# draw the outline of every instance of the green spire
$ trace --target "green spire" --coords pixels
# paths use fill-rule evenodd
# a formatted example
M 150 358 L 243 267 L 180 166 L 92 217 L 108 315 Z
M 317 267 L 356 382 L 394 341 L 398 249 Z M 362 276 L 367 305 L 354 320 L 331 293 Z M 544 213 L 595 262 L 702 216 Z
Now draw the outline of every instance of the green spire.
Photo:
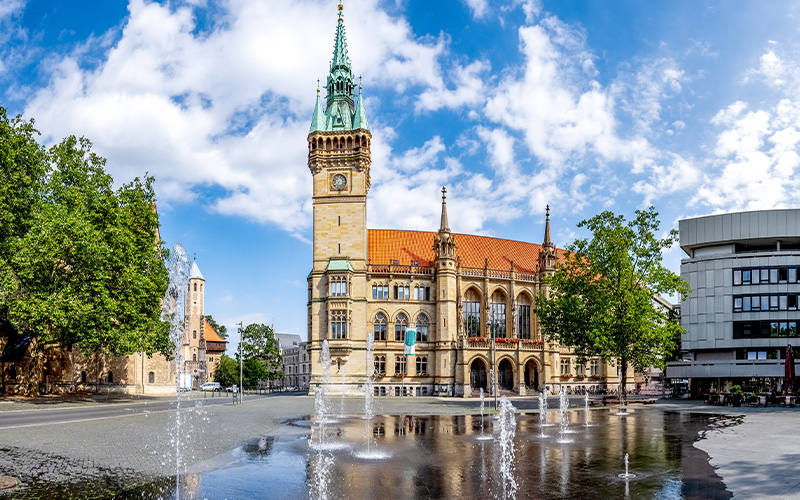
M 355 114 L 353 121 L 353 129 L 360 129 L 369 130 L 369 127 L 363 102 L 363 93 L 360 83 L 359 86 L 359 92 Z
M 363 103 L 359 92 L 358 106 L 356 108 L 355 89 L 355 82 L 348 53 L 344 26 L 342 14 L 343 6 L 339 4 L 339 13 L 334 48 L 333 58 L 330 64 L 329 72 L 326 83 L 326 110 L 322 113 L 319 95 L 317 97 L 317 101 L 312 121 L 310 132 L 321 131 L 331 131 L 364 129 L 369 130 Z
M 320 95 L 319 93 L 320 91 L 318 87 L 317 92 L 316 104 L 312 118 L 312 122 L 309 133 L 312 133 L 316 131 L 326 131 L 326 118 L 321 105 Z

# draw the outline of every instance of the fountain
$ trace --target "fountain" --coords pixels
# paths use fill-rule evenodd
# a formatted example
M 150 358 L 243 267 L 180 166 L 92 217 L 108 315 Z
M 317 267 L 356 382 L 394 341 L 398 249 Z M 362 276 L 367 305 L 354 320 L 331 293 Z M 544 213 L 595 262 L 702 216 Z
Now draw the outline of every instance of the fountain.
M 636 475 L 632 473 L 629 473 L 629 454 L 625 452 L 624 459 L 625 473 L 619 474 L 618 475 L 619 478 L 626 479 L 626 480 L 631 479 L 636 477 Z
M 501 453 L 500 468 L 500 474 L 502 482 L 503 493 L 502 499 L 515 499 L 518 486 L 515 479 L 515 454 L 513 441 L 516 434 L 516 418 L 515 409 L 506 396 L 503 396 L 500 401 L 499 421 L 500 425 L 500 449 Z
M 619 409 L 617 413 L 614 413 L 614 415 L 621 416 L 627 416 L 628 414 L 627 410 L 624 408 L 623 401 L 623 395 L 622 382 L 620 381 L 618 393 L 618 397 Z
M 372 403 L 373 391 L 373 386 L 375 373 L 374 368 L 366 378 L 365 385 L 365 401 L 364 414 L 363 418 L 370 420 L 374 417 L 374 411 Z M 367 337 L 366 360 L 366 368 L 373 366 L 374 338 L 374 333 L 369 330 Z
M 341 383 L 340 406 L 340 410 L 339 415 L 343 417 L 345 414 L 345 370 L 343 367 L 341 370 Z
M 480 426 L 480 434 L 477 440 L 487 440 L 494 439 L 489 435 L 485 435 L 484 430 L 484 423 L 485 401 L 485 396 L 483 388 L 480 388 L 480 411 L 481 415 Z
M 180 243 L 176 243 L 173 247 L 166 262 L 169 279 L 169 285 L 163 299 L 162 320 L 169 322 L 170 338 L 174 347 L 174 352 L 176 372 L 176 389 L 177 397 L 175 419 L 175 431 L 172 438 L 175 448 L 176 482 L 175 489 L 177 498 L 181 498 L 181 474 L 182 470 L 181 439 L 183 437 L 181 403 L 183 391 L 181 386 L 182 380 L 183 357 L 181 351 L 184 341 L 184 303 L 181 296 L 188 286 L 191 262 L 184 248 Z
M 589 395 L 587 391 L 584 396 L 584 426 L 588 427 L 592 424 L 589 423 Z
M 560 436 L 558 442 L 563 444 L 572 442 L 573 441 L 568 439 L 564 436 L 570 432 L 568 428 L 569 424 L 569 417 L 568 413 L 569 401 L 565 388 L 562 386 L 559 399 L 560 399 Z

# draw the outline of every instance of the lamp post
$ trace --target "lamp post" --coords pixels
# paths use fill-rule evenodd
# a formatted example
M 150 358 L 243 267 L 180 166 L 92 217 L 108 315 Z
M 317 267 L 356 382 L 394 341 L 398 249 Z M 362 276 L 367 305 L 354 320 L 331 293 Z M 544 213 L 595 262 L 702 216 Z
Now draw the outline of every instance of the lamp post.
M 492 389 L 494 397 L 495 406 L 495 410 L 498 410 L 497 389 L 497 382 L 498 374 L 496 360 L 496 334 L 493 327 L 494 325 L 494 310 L 489 306 L 490 313 L 487 317 L 487 325 L 492 343 Z
M 240 403 L 243 402 L 243 368 L 242 347 L 243 335 L 244 331 L 243 326 L 243 322 L 240 322 L 235 325 L 239 325 L 238 332 L 240 335 L 239 347 L 240 369 L 240 376 L 239 395 Z

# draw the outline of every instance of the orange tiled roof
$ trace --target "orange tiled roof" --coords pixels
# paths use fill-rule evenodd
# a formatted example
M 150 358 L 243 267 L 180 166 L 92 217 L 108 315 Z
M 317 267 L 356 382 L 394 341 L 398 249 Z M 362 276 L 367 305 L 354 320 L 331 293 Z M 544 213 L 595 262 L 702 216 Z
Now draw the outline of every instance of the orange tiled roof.
M 208 342 L 228 342 L 221 338 L 208 322 L 208 321 L 204 319 L 205 324 L 204 329 L 205 340 Z
M 456 246 L 456 258 L 461 257 L 461 266 L 483 268 L 488 258 L 488 268 L 498 270 L 510 269 L 513 260 L 516 272 L 533 273 L 538 272 L 538 260 L 542 245 L 530 243 L 483 236 L 452 233 Z M 391 264 L 396 259 L 399 265 L 413 265 L 413 261 L 417 261 L 419 266 L 433 266 L 434 253 L 433 248 L 434 239 L 438 233 L 433 232 L 398 230 L 368 230 L 368 257 L 373 265 Z M 557 261 L 563 261 L 565 250 L 556 249 Z

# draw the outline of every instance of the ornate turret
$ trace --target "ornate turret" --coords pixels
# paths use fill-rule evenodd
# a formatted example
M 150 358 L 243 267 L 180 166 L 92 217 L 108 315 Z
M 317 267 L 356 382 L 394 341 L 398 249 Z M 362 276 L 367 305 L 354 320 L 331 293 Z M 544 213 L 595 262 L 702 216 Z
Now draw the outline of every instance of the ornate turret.
M 440 226 L 438 234 L 435 238 L 433 248 L 435 253 L 436 259 L 455 259 L 455 250 L 456 246 L 452 237 L 448 223 L 446 203 L 446 188 L 442 187 L 442 209 Z
M 546 216 L 544 240 L 542 244 L 542 247 L 539 258 L 539 269 L 540 273 L 549 273 L 553 271 L 556 258 L 555 248 L 551 240 L 551 235 L 549 215 L 549 204 L 546 207 Z

